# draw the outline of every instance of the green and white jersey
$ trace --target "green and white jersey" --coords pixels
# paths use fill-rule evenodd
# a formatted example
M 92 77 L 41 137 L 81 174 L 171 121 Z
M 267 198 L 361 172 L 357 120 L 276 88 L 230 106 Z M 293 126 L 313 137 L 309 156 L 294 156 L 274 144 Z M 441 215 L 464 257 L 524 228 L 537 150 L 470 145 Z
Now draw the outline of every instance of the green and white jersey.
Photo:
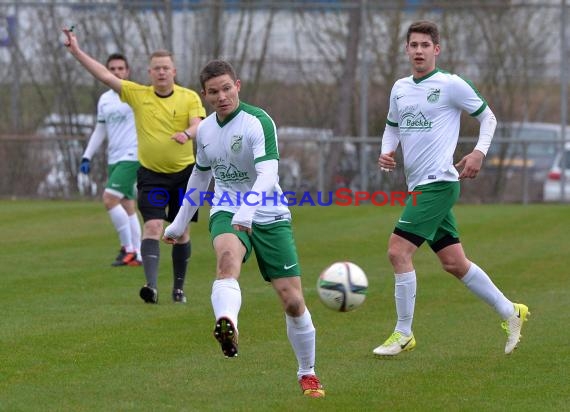
M 404 160 L 404 169 L 409 191 L 418 185 L 441 181 L 458 181 L 458 173 L 454 166 L 453 157 L 458 142 L 461 112 L 465 111 L 472 116 L 478 116 L 488 105 L 472 84 L 456 75 L 437 69 L 422 78 L 416 79 L 411 76 L 397 80 L 391 91 L 387 125 L 397 127 Z
M 109 90 L 101 95 L 98 102 L 97 111 L 97 122 L 105 125 L 108 142 L 107 152 L 108 154 L 108 164 L 114 164 L 120 161 L 137 161 L 137 136 L 133 112 L 129 105 L 121 101 L 119 96 L 114 90 Z
M 257 176 L 254 164 L 266 160 L 279 159 L 278 144 L 275 124 L 269 115 L 262 109 L 240 102 L 238 108 L 222 122 L 218 120 L 215 112 L 199 123 L 196 140 L 197 144 L 197 156 L 196 167 L 201 171 L 210 170 L 215 180 L 215 190 L 210 215 L 220 211 L 237 212 L 241 205 L 255 203 L 257 207 L 252 221 L 261 224 L 274 222 L 278 220 L 291 218 L 287 203 L 283 201 L 283 192 L 277 182 L 272 192 L 257 194 L 251 192 Z

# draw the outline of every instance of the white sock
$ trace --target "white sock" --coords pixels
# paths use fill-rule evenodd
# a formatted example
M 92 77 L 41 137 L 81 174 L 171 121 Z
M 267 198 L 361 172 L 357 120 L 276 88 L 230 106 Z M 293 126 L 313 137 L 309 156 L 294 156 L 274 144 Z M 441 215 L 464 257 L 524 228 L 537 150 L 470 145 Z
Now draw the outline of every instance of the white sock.
M 506 298 L 502 292 L 498 289 L 489 277 L 482 269 L 472 262 L 470 267 L 466 274 L 461 280 L 469 290 L 488 304 L 500 315 L 502 319 L 506 319 L 514 314 L 514 306 L 512 302 Z
M 395 300 L 397 316 L 397 322 L 395 330 L 407 336 L 412 335 L 412 325 L 415 305 L 416 291 L 417 286 L 415 269 L 414 271 L 399 274 L 395 274 Z
M 140 255 L 141 239 L 141 228 L 140 223 L 138 217 L 136 213 L 128 216 L 130 227 L 131 237 L 131 241 L 134 249 L 137 253 L 137 259 L 142 260 Z
M 222 317 L 226 317 L 230 319 L 236 328 L 238 324 L 238 316 L 241 305 L 241 292 L 239 284 L 237 280 L 233 278 L 229 278 L 225 279 L 218 279 L 213 282 L 212 289 L 211 300 L 215 318 L 216 320 Z
M 300 317 L 292 317 L 286 314 L 286 321 L 287 335 L 291 344 L 297 359 L 299 367 L 297 373 L 298 379 L 305 375 L 314 375 L 316 337 L 316 333 L 309 310 L 305 307 L 305 312 Z
M 127 252 L 134 252 L 133 248 L 131 235 L 131 231 L 129 222 L 129 218 L 124 208 L 120 204 L 107 211 L 118 235 L 120 240 L 121 246 L 125 247 Z

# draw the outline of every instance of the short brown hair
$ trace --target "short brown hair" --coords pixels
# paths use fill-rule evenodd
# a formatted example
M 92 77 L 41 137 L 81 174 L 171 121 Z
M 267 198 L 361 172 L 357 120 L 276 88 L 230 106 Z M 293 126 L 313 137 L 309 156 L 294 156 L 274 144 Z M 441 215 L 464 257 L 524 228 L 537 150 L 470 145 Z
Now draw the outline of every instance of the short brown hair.
M 236 72 L 230 63 L 224 60 L 212 60 L 203 68 L 200 74 L 200 82 L 202 89 L 205 89 L 205 82 L 215 77 L 221 76 L 227 74 L 235 82 L 237 78 Z
M 114 60 L 120 60 L 124 61 L 125 65 L 125 66 L 128 70 L 129 66 L 129 64 L 127 59 L 123 54 L 119 53 L 113 53 L 109 55 L 106 61 L 106 67 L 108 67 L 109 63 Z
M 409 43 L 410 37 L 412 33 L 418 33 L 425 34 L 430 36 L 433 43 L 435 45 L 439 44 L 440 40 L 439 30 L 436 24 L 430 21 L 423 20 L 421 21 L 417 21 L 411 24 L 408 29 L 406 39 L 406 43 Z

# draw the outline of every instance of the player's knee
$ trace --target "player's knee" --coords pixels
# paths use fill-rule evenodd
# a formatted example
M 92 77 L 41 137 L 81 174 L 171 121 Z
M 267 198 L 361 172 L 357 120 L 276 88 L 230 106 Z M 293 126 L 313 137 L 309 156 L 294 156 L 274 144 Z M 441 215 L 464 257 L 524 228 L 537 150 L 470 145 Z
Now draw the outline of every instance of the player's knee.
M 186 243 L 190 241 L 190 237 L 188 232 L 189 231 L 185 230 L 181 237 L 178 239 L 178 243 L 182 244 Z
M 447 272 L 457 277 L 461 277 L 464 273 L 463 268 L 464 266 L 460 260 L 454 259 L 444 259 L 446 260 L 441 260 L 441 264 L 443 269 Z
M 388 249 L 387 255 L 390 262 L 394 267 L 396 267 L 400 266 L 409 261 L 410 257 L 399 248 L 391 246 Z
M 163 224 L 162 220 L 158 219 L 152 219 L 154 220 L 149 220 L 145 222 L 143 227 L 144 235 L 143 237 L 147 238 L 153 238 L 158 239 L 161 237 L 163 229 Z
M 284 306 L 285 312 L 289 315 L 294 317 L 298 317 L 302 315 L 304 312 L 305 308 L 304 301 L 301 299 L 294 298 L 290 299 L 286 300 L 288 301 L 284 301 Z
M 278 291 L 285 311 L 289 315 L 295 317 L 301 316 L 304 312 L 305 308 L 304 300 L 302 294 L 295 290 L 289 289 L 287 290 Z
M 233 274 L 240 265 L 240 262 L 235 252 L 229 249 L 224 249 L 218 253 L 218 266 L 220 274 Z
M 115 207 L 120 204 L 120 199 L 117 197 L 106 192 L 104 192 L 102 196 L 102 200 L 104 205 L 107 210 L 109 210 Z

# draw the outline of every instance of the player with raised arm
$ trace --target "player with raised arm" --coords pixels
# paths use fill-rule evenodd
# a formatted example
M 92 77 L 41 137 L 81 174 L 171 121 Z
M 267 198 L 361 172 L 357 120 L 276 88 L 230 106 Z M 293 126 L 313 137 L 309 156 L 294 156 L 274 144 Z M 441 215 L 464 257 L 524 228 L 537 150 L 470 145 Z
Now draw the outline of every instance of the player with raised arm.
M 134 115 L 129 105 L 121 101 L 119 95 L 113 90 L 109 90 L 100 96 L 97 106 L 97 122 L 81 160 L 80 171 L 85 174 L 89 174 L 91 168 L 90 164 L 93 156 L 103 144 L 106 137 L 108 142 L 107 147 L 108 176 L 103 196 L 103 202 L 120 240 L 120 250 L 112 266 L 139 266 L 143 264 L 140 255 L 141 230 L 135 206 L 135 187 L 137 172 L 140 165 L 137 159 L 137 138 Z M 107 58 L 106 65 L 109 71 L 120 79 L 129 79 L 129 65 L 125 56 L 119 53 L 113 53 Z

